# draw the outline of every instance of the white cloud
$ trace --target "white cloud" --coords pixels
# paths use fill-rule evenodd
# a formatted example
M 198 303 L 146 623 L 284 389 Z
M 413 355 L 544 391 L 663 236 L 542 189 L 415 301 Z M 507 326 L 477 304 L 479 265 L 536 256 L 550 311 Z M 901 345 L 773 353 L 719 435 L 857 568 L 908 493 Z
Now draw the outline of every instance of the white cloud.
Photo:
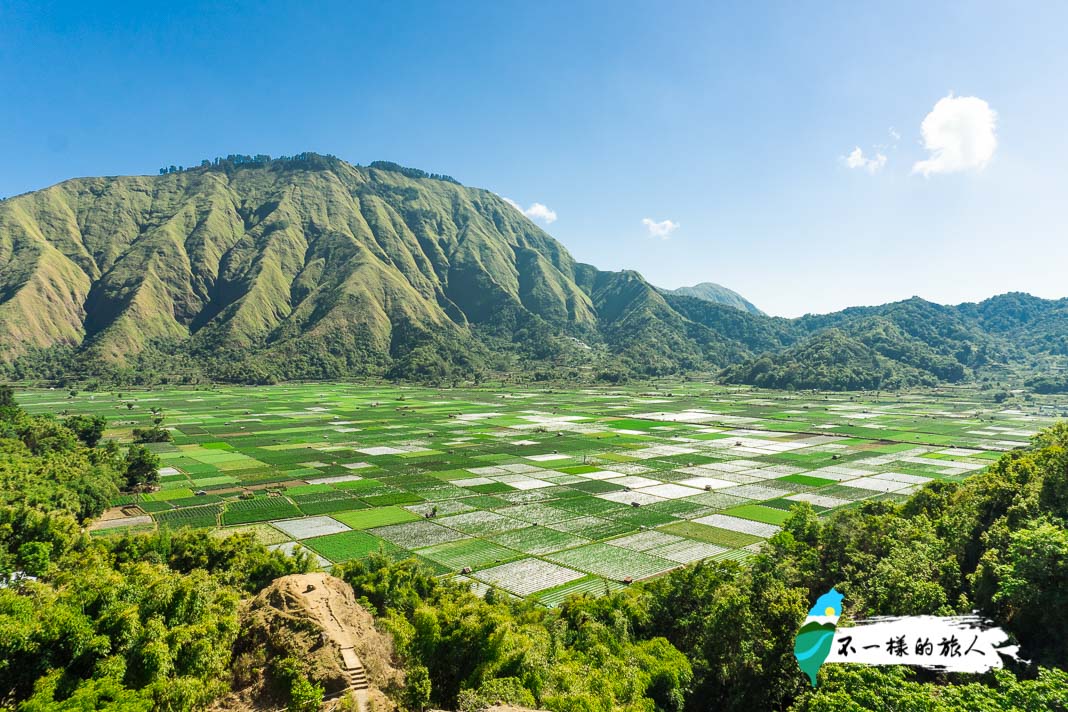
M 642 223 L 647 229 L 650 236 L 659 238 L 665 240 L 669 238 L 671 234 L 679 228 L 679 224 L 669 219 L 657 222 L 649 218 L 643 218 Z
M 540 202 L 533 202 L 530 207 L 525 209 L 515 201 L 502 196 L 504 201 L 508 203 L 530 219 L 539 220 L 547 224 L 551 224 L 557 220 L 557 216 L 556 212 Z
M 556 212 L 541 203 L 535 202 L 524 212 L 529 217 L 542 220 L 546 223 L 553 223 L 557 218 Z
M 888 128 L 888 132 L 892 139 L 895 143 L 901 139 L 901 134 L 893 127 Z
M 913 172 L 928 175 L 981 169 L 990 161 L 997 147 L 996 127 L 997 115 L 985 100 L 975 97 L 955 97 L 951 94 L 937 102 L 931 112 L 926 116 L 921 125 L 925 148 L 931 153 L 929 158 L 914 164 Z
M 847 156 L 843 157 L 843 160 L 848 167 L 852 169 L 860 168 L 873 175 L 879 171 L 886 165 L 887 159 L 886 155 L 876 152 L 875 156 L 870 158 L 866 157 L 860 147 L 855 147 L 853 151 Z

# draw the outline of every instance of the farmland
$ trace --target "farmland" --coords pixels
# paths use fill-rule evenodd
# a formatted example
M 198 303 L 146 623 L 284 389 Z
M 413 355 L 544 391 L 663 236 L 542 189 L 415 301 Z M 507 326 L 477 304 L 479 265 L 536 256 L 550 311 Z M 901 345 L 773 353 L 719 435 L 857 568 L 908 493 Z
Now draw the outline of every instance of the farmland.
M 436 573 L 553 605 L 572 592 L 602 592 L 703 559 L 744 561 L 781 528 L 793 505 L 805 501 L 822 514 L 873 500 L 900 501 L 930 480 L 959 481 L 977 472 L 1051 422 L 1052 401 L 1005 408 L 974 389 L 944 389 L 885 395 L 786 393 L 682 382 L 651 386 L 557 391 L 509 388 L 438 389 L 384 385 L 323 384 L 111 392 L 22 391 L 17 398 L 30 413 L 102 414 L 109 420 L 105 437 L 128 443 L 133 428 L 146 426 L 160 410 L 175 441 L 149 445 L 161 457 L 160 491 L 121 497 L 108 517 L 93 526 L 93 535 L 187 527 L 250 532 L 265 543 L 289 551 L 304 546 L 326 567 L 376 552 L 397 558 L 415 557 Z

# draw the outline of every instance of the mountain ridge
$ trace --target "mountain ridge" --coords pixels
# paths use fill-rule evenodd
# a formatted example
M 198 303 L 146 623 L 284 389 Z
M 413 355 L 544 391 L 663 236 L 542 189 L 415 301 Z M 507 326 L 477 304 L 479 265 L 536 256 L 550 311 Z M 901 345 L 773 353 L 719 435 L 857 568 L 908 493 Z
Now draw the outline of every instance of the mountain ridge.
M 765 316 L 765 313 L 737 292 L 719 284 L 711 282 L 703 282 L 690 286 L 685 286 L 670 290 L 661 288 L 662 292 L 683 296 L 690 296 L 712 302 L 734 307 L 755 315 Z
M 452 178 L 382 161 L 359 167 L 332 156 L 307 153 L 291 157 L 232 156 L 189 169 L 161 169 L 160 175 L 73 179 L 0 202 L 0 375 L 9 378 L 55 375 L 135 374 L 147 370 L 241 382 L 378 375 L 429 380 L 465 378 L 488 372 L 514 372 L 549 378 L 592 377 L 610 381 L 692 371 L 717 371 L 729 382 L 828 387 L 859 380 L 833 373 L 862 363 L 879 365 L 870 386 L 961 381 L 994 365 L 1068 356 L 1068 300 L 1044 300 L 1018 292 L 951 307 L 916 299 L 788 320 L 698 296 L 655 288 L 637 271 L 607 272 L 575 260 L 566 248 L 494 192 L 462 185 Z M 802 369 L 796 360 L 801 354 L 819 367 Z
M 634 272 L 608 273 L 575 261 L 563 246 L 493 193 L 383 162 L 362 167 L 310 153 L 288 160 L 228 161 L 152 176 L 74 179 L 0 203 L 0 254 L 9 264 L 0 274 L 0 337 L 8 363 L 34 348 L 71 347 L 106 362 L 120 364 L 160 343 L 180 343 L 192 354 L 221 350 L 269 352 L 276 357 L 312 350 L 334 361 L 327 368 L 299 368 L 286 376 L 387 372 L 402 364 L 401 373 L 426 371 L 411 359 L 433 360 L 428 344 L 452 356 L 502 350 L 501 339 L 522 351 L 532 329 L 550 337 L 566 335 L 604 343 L 616 357 L 625 355 L 636 334 L 660 330 L 659 321 L 678 319 L 651 285 Z M 668 371 L 707 360 L 702 345 L 687 337 L 681 348 L 655 354 Z

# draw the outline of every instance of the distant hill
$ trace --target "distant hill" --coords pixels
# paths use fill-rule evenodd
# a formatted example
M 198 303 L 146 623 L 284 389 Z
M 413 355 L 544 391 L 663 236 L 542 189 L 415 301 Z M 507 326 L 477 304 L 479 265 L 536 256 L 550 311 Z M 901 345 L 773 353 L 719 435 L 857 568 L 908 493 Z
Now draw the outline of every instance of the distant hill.
M 726 382 L 781 387 L 838 389 L 861 388 L 890 388 L 909 385 L 959 382 L 981 373 L 1004 375 L 1006 368 L 1029 369 L 1044 361 L 1063 361 L 1068 355 L 1068 300 L 1045 300 L 1014 292 L 980 302 L 946 306 L 916 298 L 874 307 L 856 307 L 825 315 L 806 315 L 789 323 L 801 332 L 796 345 L 785 349 L 771 349 L 724 370 L 720 375 Z
M 762 311 L 735 291 L 715 283 L 709 282 L 704 282 L 691 286 L 682 287 L 672 290 L 660 290 L 667 293 L 683 296 L 689 296 L 715 303 L 731 306 L 755 315 L 765 315 Z
M 728 383 L 744 383 L 770 388 L 850 390 L 885 389 L 936 385 L 940 379 L 923 369 L 899 362 L 882 355 L 875 349 L 836 328 L 830 328 L 782 351 L 726 368 L 720 376 Z
M 1050 301 L 1016 293 L 950 308 L 919 299 L 790 320 L 765 315 L 734 292 L 708 283 L 678 290 L 658 290 L 635 271 L 609 272 L 575 261 L 565 248 L 498 195 L 441 176 L 383 161 L 364 167 L 312 153 L 286 158 L 232 156 L 189 169 L 165 169 L 157 176 L 82 178 L 0 201 L 0 379 L 101 377 L 129 383 L 203 379 L 253 383 L 376 375 L 436 381 L 508 372 L 526 378 L 622 379 L 721 369 L 725 381 L 787 387 L 850 388 L 961 381 L 990 368 L 1068 356 L 1068 300 Z

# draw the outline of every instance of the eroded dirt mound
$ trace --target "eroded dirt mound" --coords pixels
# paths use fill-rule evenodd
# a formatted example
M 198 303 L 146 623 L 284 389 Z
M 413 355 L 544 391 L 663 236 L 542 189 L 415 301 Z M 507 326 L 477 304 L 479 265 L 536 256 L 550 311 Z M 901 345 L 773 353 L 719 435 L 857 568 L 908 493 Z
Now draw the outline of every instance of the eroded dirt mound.
M 388 698 L 404 686 L 404 672 L 395 666 L 395 654 L 391 638 L 376 629 L 371 615 L 357 603 L 350 587 L 341 580 L 324 573 L 312 573 L 282 577 L 275 581 L 248 604 L 242 618 L 241 634 L 235 647 L 234 680 L 242 691 L 223 708 L 265 707 L 278 701 L 279 692 L 271 682 L 271 662 L 288 658 L 297 659 L 309 680 L 324 687 L 327 698 L 345 694 L 353 688 L 354 670 L 363 668 L 369 689 L 359 694 L 364 709 L 385 710 L 397 709 Z

